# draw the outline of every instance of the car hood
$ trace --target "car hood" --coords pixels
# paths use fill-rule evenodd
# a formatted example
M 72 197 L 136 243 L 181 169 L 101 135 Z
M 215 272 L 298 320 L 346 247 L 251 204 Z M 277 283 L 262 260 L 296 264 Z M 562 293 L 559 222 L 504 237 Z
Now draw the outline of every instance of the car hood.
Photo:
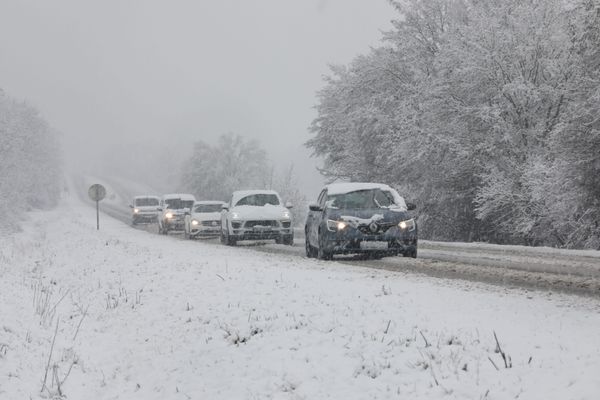
M 328 219 L 337 220 L 341 220 L 349 222 L 355 225 L 368 225 L 373 222 L 398 223 L 401 221 L 410 219 L 412 217 L 404 210 L 384 209 L 380 208 L 372 209 L 337 209 L 327 208 L 327 215 Z
M 138 207 L 133 207 L 139 210 L 141 213 L 141 211 L 146 212 L 157 212 L 159 206 L 136 206 Z
M 219 212 L 212 212 L 210 213 L 192 213 L 192 218 L 199 221 L 209 221 L 220 220 L 221 218 L 221 213 Z
M 230 209 L 230 213 L 237 213 L 240 220 L 241 219 L 250 220 L 254 219 L 261 220 L 282 220 L 285 212 L 289 212 L 289 210 L 282 206 L 267 205 L 263 206 L 236 206 Z

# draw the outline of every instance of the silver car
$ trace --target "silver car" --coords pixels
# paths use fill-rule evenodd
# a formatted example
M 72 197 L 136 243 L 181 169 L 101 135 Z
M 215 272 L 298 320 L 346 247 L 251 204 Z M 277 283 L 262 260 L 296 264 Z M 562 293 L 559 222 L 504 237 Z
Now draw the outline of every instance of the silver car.
M 221 201 L 196 201 L 193 205 L 191 211 L 185 215 L 185 229 L 184 234 L 186 238 L 191 239 L 199 237 L 215 237 L 220 235 L 221 231 L 221 217 L 222 207 L 225 203 Z

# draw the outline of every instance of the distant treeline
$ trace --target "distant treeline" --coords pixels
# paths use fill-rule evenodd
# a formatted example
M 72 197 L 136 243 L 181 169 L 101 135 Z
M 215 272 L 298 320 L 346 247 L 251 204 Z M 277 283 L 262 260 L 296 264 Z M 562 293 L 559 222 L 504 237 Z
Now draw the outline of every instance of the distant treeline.
M 417 203 L 422 238 L 445 240 L 478 241 L 600 249 L 600 0 L 424 0 L 391 1 L 399 13 L 392 30 L 383 34 L 382 45 L 358 57 L 349 66 L 335 66 L 319 94 L 318 116 L 312 123 L 313 138 L 306 145 L 324 159 L 323 173 L 329 178 L 385 182 L 396 186 L 408 199 Z
M 269 162 L 267 154 L 258 141 L 246 139 L 236 134 L 229 133 L 220 135 L 215 143 L 211 144 L 200 140 L 195 143 L 192 155 L 184 161 L 182 169 L 179 190 L 192 193 L 199 199 L 230 201 L 232 191 L 250 189 L 272 189 L 277 191 L 285 202 L 290 202 L 294 205 L 292 212 L 295 224 L 303 224 L 307 213 L 307 203 L 306 198 L 299 190 L 293 164 L 283 169 L 277 169 Z
M 13 230 L 17 228 L 20 219 L 25 211 L 35 208 L 47 208 L 55 205 L 58 201 L 61 189 L 61 174 L 60 149 L 58 136 L 39 115 L 38 111 L 26 104 L 12 99 L 0 89 L 0 231 Z

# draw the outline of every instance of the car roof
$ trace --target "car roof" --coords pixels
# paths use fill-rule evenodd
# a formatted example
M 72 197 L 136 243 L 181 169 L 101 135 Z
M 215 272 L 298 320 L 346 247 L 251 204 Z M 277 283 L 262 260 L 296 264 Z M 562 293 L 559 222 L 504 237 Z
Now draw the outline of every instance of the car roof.
M 159 200 L 160 198 L 159 196 L 153 195 L 137 195 L 139 196 L 134 196 L 134 199 L 151 198 Z
M 173 193 L 171 194 L 166 194 L 162 196 L 162 199 L 180 199 L 185 201 L 188 200 L 195 201 L 195 196 L 191 194 L 181 193 Z
M 378 189 L 390 191 L 394 191 L 390 186 L 386 184 L 365 182 L 351 182 L 349 183 L 334 183 L 324 186 L 327 190 L 328 194 L 332 195 L 339 194 L 343 194 L 355 191 L 362 190 Z

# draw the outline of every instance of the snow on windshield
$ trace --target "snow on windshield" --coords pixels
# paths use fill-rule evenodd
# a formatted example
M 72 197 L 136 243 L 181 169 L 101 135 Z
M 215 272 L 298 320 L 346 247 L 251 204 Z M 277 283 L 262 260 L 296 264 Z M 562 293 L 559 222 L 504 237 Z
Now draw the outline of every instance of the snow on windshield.
M 194 209 L 195 214 L 196 213 L 207 213 L 220 212 L 222 209 L 222 204 L 218 203 L 219 204 L 204 204 L 196 205 Z
M 361 209 L 402 208 L 406 209 L 405 204 L 400 204 L 396 200 L 395 196 L 389 191 L 376 188 L 377 189 L 358 190 L 346 193 L 329 195 L 327 203 L 328 207 L 339 209 Z
M 192 200 L 171 199 L 166 199 L 168 200 L 165 200 L 168 209 L 178 209 L 191 208 L 193 205 L 194 201 Z
M 136 198 L 135 201 L 135 205 L 139 207 L 150 206 L 158 206 L 159 202 L 158 198 L 146 197 L 148 198 Z

